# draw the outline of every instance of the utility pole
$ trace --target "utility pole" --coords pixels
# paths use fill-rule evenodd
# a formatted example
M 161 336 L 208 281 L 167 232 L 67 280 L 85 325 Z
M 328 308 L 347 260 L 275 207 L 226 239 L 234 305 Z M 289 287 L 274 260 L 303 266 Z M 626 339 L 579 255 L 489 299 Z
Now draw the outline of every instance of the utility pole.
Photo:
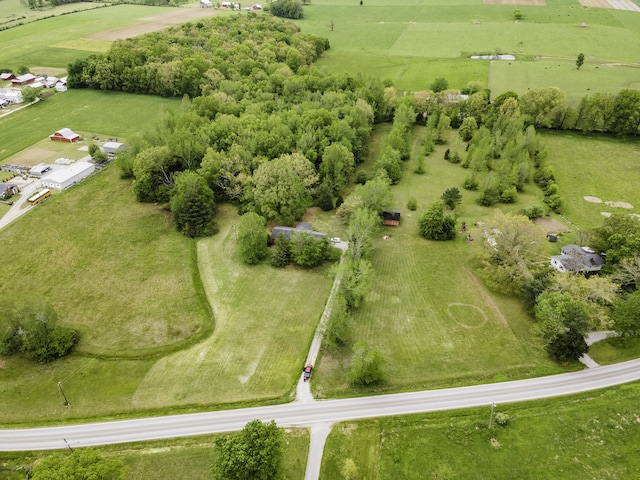
M 493 428 L 492 427 L 494 413 L 494 409 L 496 405 L 495 402 L 492 402 L 491 409 L 489 424 L 489 429 Z
M 57 384 L 57 385 L 64 400 L 64 406 L 69 407 L 70 405 L 64 392 L 62 388 L 62 386 L 60 380 Z

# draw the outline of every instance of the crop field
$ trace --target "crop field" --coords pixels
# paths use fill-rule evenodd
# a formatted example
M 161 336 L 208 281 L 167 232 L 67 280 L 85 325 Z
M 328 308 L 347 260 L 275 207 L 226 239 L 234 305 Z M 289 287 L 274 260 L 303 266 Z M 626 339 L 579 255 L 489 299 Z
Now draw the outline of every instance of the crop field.
M 533 87 L 556 86 L 564 87 L 570 96 L 578 98 L 589 91 L 617 91 L 640 81 L 636 52 L 640 49 L 640 14 L 632 11 L 582 7 L 577 0 L 551 0 L 546 2 L 510 1 L 489 4 L 468 0 L 444 2 L 434 0 L 394 2 L 393 7 L 383 0 L 368 0 L 363 5 L 337 0 L 317 0 L 305 9 L 305 19 L 297 22 L 303 30 L 329 38 L 332 48 L 318 64 L 332 70 L 369 73 L 373 70 L 379 77 L 392 79 L 401 90 L 425 90 L 436 77 L 447 78 L 452 88 L 462 88 L 470 81 L 480 81 L 491 88 L 495 95 L 511 89 L 520 92 Z M 517 60 L 509 62 L 468 59 L 469 54 L 514 54 Z M 587 62 L 581 71 L 575 70 L 575 59 L 580 52 L 585 54 Z M 521 20 L 514 20 L 515 7 L 524 15 Z M 532 62 L 535 57 L 544 60 Z
M 355 463 L 360 478 L 399 479 L 450 478 L 479 479 L 493 478 L 544 479 L 571 478 L 605 478 L 636 479 L 640 465 L 636 452 L 640 439 L 640 430 L 637 419 L 637 401 L 640 385 L 636 383 L 598 392 L 558 399 L 509 405 L 497 405 L 495 411 L 508 415 L 510 421 L 504 426 L 495 425 L 489 430 L 490 408 L 343 423 L 335 425 L 327 441 L 321 479 L 339 478 L 339 472 L 348 457 Z

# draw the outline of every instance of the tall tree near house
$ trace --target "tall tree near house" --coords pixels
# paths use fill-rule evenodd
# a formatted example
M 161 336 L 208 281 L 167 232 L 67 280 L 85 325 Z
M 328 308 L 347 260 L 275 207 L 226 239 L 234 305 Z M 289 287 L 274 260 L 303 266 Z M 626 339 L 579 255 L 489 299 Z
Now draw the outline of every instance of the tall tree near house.
M 224 480 L 284 480 L 283 465 L 284 454 L 283 445 L 284 441 L 282 430 L 276 426 L 275 421 L 265 422 L 258 420 L 253 420 L 246 425 L 239 434 L 224 436 L 215 441 L 219 455 L 212 469 L 217 478 Z
M 237 231 L 242 261 L 248 264 L 257 264 L 268 256 L 268 235 L 265 229 L 266 220 L 263 217 L 253 212 L 249 212 L 241 216 Z
M 432 240 L 450 240 L 455 238 L 455 218 L 444 213 L 444 201 L 438 200 L 428 208 L 419 220 L 419 229 L 420 233 L 424 238 Z
M 337 195 L 346 185 L 349 177 L 353 172 L 355 167 L 354 155 L 343 145 L 339 143 L 333 143 L 324 149 L 322 160 L 320 164 L 319 171 L 321 181 L 326 182 L 331 188 L 333 195 Z
M 174 174 L 178 167 L 178 163 L 172 156 L 168 147 L 165 146 L 161 147 L 152 147 L 141 151 L 135 158 L 133 164 L 133 173 L 135 178 L 132 187 L 138 201 L 147 202 L 165 202 L 169 200 L 170 195 L 170 191 L 174 183 Z
M 481 273 L 486 284 L 493 290 L 506 294 L 518 292 L 524 284 L 533 278 L 533 271 L 542 258 L 540 252 L 545 240 L 545 235 L 541 228 L 530 221 L 527 217 L 520 215 L 506 214 L 499 211 L 487 222 L 488 239 L 484 244 L 484 248 L 480 258 L 482 266 Z
M 303 182 L 289 161 L 282 158 L 260 164 L 254 173 L 255 189 L 253 193 L 256 210 L 268 220 L 279 220 L 287 224 L 292 224 L 294 220 L 300 217 L 309 205 L 311 200 Z
M 209 235 L 216 232 L 214 220 L 215 208 L 214 195 L 204 179 L 199 174 L 189 171 L 177 174 L 176 183 L 171 195 L 170 206 L 177 229 L 187 236 L 193 238 Z

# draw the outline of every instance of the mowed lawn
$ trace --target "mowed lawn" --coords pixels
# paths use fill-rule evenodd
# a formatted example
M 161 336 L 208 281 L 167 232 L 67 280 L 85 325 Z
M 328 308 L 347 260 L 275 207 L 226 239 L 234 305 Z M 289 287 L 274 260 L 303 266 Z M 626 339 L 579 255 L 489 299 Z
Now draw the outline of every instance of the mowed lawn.
M 524 313 L 517 299 L 499 296 L 489 292 L 475 274 L 476 257 L 482 247 L 481 230 L 472 226 L 475 221 L 486 221 L 493 213 L 493 209 L 480 207 L 474 203 L 478 193 L 464 191 L 461 185 L 469 171 L 443 160 L 443 151 L 448 146 L 439 146 L 431 156 L 427 157 L 424 176 L 413 173 L 424 129 L 418 126 L 414 131 L 414 151 L 412 159 L 406 163 L 403 179 L 392 190 L 394 197 L 393 207 L 403 211 L 400 227 L 385 227 L 378 234 L 372 259 L 376 275 L 373 285 L 362 306 L 354 315 L 353 330 L 354 341 L 364 340 L 373 348 L 380 350 L 385 359 L 385 381 L 378 389 L 385 390 L 415 389 L 501 379 L 560 371 L 547 357 L 531 330 L 532 319 Z M 460 222 L 466 221 L 474 241 L 470 243 L 465 242 L 466 233 L 451 242 L 427 241 L 418 235 L 418 218 L 446 189 L 453 187 L 460 188 L 464 201 L 456 210 Z M 324 352 L 313 385 L 322 396 L 342 395 L 348 391 L 346 371 L 349 365 L 349 352 Z M 536 201 L 538 193 L 536 187 L 529 185 L 519 202 L 508 209 L 515 212 Z M 409 197 L 416 197 L 419 209 L 413 212 L 405 208 Z M 454 133 L 449 146 L 464 152 Z M 372 145 L 378 145 L 377 140 L 387 129 L 378 129 Z
M 636 383 L 577 396 L 511 405 L 497 405 L 494 412 L 508 414 L 510 421 L 505 427 L 495 425 L 488 429 L 491 406 L 468 410 L 340 423 L 334 426 L 326 444 L 321 479 L 338 479 L 346 459 L 352 459 L 357 469 L 359 478 L 378 478 L 382 480 L 439 478 L 484 480 L 514 478 L 531 480 L 568 478 L 619 479 L 636 479 L 640 470 L 640 461 L 637 454 L 640 434 L 637 412 L 637 400 L 640 393 L 640 384 Z
M 471 54 L 509 53 L 528 60 L 536 56 L 573 59 L 582 51 L 592 62 L 638 62 L 634 52 L 640 49 L 637 13 L 606 9 L 584 8 L 575 0 L 548 1 L 546 6 L 483 5 L 481 1 L 461 0 L 452 2 L 407 0 L 390 3 L 384 0 L 370 0 L 362 4 L 337 0 L 318 0 L 305 7 L 305 19 L 296 22 L 304 30 L 330 39 L 331 48 L 317 64 L 333 71 L 347 71 L 353 73 L 373 73 L 380 78 L 393 80 L 399 89 L 424 90 L 437 77 L 447 78 L 451 88 L 462 88 L 470 81 L 480 81 L 500 93 L 505 90 L 526 91 L 527 87 L 555 85 L 559 72 L 554 70 L 538 70 L 532 83 L 531 66 L 525 62 L 515 61 L 509 70 L 492 67 L 489 77 L 489 61 L 468 59 Z M 615 77 L 585 68 L 583 83 L 593 91 L 609 91 L 640 80 L 632 72 L 617 70 Z M 517 23 L 512 16 L 515 8 L 523 12 L 523 19 Z M 569 73 L 561 75 L 561 86 L 572 84 Z M 569 89 L 576 95 L 584 90 Z
M 281 397 L 288 394 L 299 376 L 317 324 L 322 314 L 333 280 L 326 267 L 310 270 L 295 268 L 275 269 L 267 263 L 255 266 L 247 266 L 241 262 L 234 232 L 239 220 L 235 207 L 221 206 L 217 216 L 221 231 L 216 236 L 198 241 L 198 264 L 204 286 L 212 306 L 215 318 L 215 329 L 212 336 L 191 348 L 164 357 L 156 363 L 139 387 L 134 398 L 134 404 L 153 407 L 169 404 L 212 404 Z

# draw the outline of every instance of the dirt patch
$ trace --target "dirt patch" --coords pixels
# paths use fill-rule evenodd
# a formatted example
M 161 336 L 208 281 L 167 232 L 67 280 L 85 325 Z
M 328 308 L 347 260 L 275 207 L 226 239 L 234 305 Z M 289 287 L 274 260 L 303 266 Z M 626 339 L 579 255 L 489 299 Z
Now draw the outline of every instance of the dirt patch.
M 614 8 L 609 4 L 608 0 L 580 0 L 580 4 L 586 7 L 605 8 Z
M 600 212 L 601 215 L 605 217 L 611 217 L 611 212 L 606 212 L 602 211 L 604 212 Z
M 605 204 L 611 207 L 616 208 L 632 209 L 633 205 L 626 202 L 622 202 L 606 201 Z
M 517 5 L 538 6 L 546 6 L 545 0 L 484 0 L 483 3 L 487 5 Z
M 47 67 L 35 66 L 30 67 L 30 71 L 35 72 L 39 74 L 45 74 L 49 76 L 53 76 L 60 77 L 66 75 L 66 69 L 60 68 Z
M 632 11 L 640 12 L 640 7 L 633 2 L 628 0 L 580 0 L 580 2 L 583 6 L 588 7 L 602 8 Z
M 119 39 L 129 38 L 164 29 L 174 25 L 185 23 L 217 14 L 219 11 L 210 9 L 194 8 L 172 8 L 167 13 L 141 18 L 139 19 L 142 23 L 108 31 L 95 33 L 86 37 L 92 39 L 113 41 Z
M 569 230 L 563 223 L 556 219 L 544 217 L 540 217 L 533 220 L 533 223 L 539 226 L 544 230 L 546 234 L 554 233 L 556 234 L 558 233 L 569 232 Z
M 588 202 L 593 203 L 600 203 L 604 202 L 600 198 L 592 196 L 584 196 L 583 199 Z
M 52 150 L 34 147 L 36 148 L 31 148 L 19 153 L 11 158 L 11 163 L 23 166 L 30 167 L 34 166 L 40 163 L 50 163 L 57 158 L 61 156 L 59 152 Z

